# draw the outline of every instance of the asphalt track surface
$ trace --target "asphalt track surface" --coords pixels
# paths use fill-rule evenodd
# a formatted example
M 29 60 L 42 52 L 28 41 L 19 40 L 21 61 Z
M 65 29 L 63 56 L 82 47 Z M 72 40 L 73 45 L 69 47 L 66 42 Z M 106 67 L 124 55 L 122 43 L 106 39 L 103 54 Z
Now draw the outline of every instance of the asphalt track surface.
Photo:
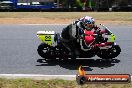
M 70 61 L 57 61 L 45 62 L 37 53 L 37 49 L 38 45 L 42 42 L 37 38 L 36 33 L 37 31 L 41 30 L 55 30 L 56 32 L 60 32 L 65 25 L 0 25 L 0 74 L 36 74 L 55 75 L 75 75 L 77 72 L 77 68 L 81 65 L 86 67 L 84 69 L 88 72 L 86 73 L 94 74 L 98 73 L 103 74 L 122 74 L 131 74 L 132 76 L 132 27 L 131 25 L 125 26 L 127 25 L 107 25 L 113 32 L 117 37 L 116 43 L 119 44 L 122 50 L 121 54 L 113 60 L 111 61 L 103 61 L 98 57 L 96 56 L 92 58 L 86 59 L 79 59 L 74 61 L 68 60 Z

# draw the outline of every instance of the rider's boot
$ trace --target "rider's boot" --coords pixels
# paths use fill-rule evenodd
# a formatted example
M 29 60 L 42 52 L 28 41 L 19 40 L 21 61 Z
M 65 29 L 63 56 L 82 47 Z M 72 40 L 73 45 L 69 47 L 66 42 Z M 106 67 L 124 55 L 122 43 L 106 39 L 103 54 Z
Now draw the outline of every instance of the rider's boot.
M 76 59 L 76 54 L 73 52 L 71 52 L 71 59 L 74 60 Z
M 78 58 L 79 54 L 79 52 L 77 48 L 75 48 L 75 49 L 71 51 L 71 59 L 74 59 Z

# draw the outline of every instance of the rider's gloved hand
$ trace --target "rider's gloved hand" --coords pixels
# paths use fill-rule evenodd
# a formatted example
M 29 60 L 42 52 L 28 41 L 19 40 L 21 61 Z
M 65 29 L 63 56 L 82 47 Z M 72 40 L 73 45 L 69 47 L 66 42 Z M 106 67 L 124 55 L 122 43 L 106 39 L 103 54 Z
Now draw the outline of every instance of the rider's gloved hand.
M 106 30 L 102 30 L 101 29 L 100 34 L 102 34 L 106 33 Z

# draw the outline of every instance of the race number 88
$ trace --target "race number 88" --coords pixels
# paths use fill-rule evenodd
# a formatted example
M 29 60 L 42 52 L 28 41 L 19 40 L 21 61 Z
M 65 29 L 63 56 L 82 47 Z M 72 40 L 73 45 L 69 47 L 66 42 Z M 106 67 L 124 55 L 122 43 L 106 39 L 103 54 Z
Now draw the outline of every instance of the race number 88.
M 45 41 L 51 41 L 51 36 L 45 36 Z

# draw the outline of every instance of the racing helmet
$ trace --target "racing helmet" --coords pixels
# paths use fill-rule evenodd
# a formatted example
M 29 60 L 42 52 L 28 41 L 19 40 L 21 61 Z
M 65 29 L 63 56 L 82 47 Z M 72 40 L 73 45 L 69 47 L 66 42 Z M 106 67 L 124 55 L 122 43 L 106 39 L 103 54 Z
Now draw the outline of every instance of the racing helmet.
M 89 16 L 85 16 L 82 20 L 82 22 L 85 28 L 89 30 L 92 29 L 95 23 L 95 22 L 94 18 L 93 18 Z

